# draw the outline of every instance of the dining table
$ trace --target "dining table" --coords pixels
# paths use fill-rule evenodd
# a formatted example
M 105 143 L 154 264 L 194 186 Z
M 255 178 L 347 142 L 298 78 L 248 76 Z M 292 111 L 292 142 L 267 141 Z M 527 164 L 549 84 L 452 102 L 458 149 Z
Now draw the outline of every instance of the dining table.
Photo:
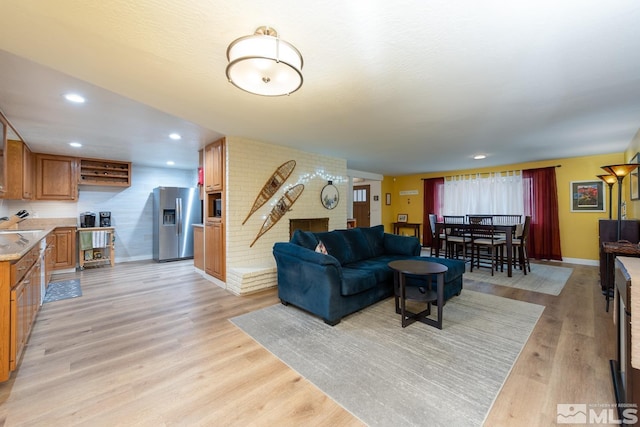
M 459 229 L 466 230 L 470 230 L 472 227 L 476 229 L 481 228 L 493 229 L 494 231 L 501 232 L 505 234 L 507 258 L 507 273 L 508 277 L 512 277 L 513 273 L 513 237 L 518 227 L 523 225 L 519 223 L 503 224 L 483 225 L 467 223 L 446 224 L 443 222 L 436 222 L 435 227 L 435 231 L 432 245 L 435 247 L 435 256 L 439 257 L 441 242 L 440 235 L 444 233 L 447 226 L 450 227 L 454 226 Z

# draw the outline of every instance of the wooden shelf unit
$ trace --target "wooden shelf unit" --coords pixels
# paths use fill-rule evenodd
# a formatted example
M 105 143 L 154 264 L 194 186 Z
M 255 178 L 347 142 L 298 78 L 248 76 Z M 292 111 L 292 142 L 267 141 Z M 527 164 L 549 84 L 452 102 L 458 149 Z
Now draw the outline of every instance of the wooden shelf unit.
M 127 162 L 93 159 L 86 159 L 82 158 L 80 162 L 79 184 L 86 185 L 116 186 L 121 187 L 130 187 L 131 183 L 131 163 Z
M 113 267 L 115 264 L 115 231 L 114 227 L 91 227 L 87 228 L 78 228 L 79 244 L 79 264 L 80 270 L 84 270 L 85 266 L 108 263 Z M 105 245 L 104 247 L 96 247 L 94 242 L 92 242 L 92 248 L 88 249 L 83 249 L 82 239 L 83 239 L 82 233 L 92 233 L 96 231 L 102 231 L 106 232 Z

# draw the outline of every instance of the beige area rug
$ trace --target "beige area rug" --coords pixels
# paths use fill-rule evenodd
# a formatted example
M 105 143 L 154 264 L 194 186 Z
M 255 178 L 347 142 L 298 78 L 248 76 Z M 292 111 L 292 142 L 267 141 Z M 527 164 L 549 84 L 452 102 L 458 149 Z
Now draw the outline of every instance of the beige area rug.
M 491 271 L 487 268 L 475 269 L 470 273 L 468 264 L 464 278 L 487 283 L 554 295 L 559 295 L 567 281 L 573 272 L 573 268 L 531 263 L 531 271 L 525 276 L 521 270 L 514 269 L 512 277 L 507 277 L 506 268 L 504 272 L 495 272 L 491 277 Z
M 444 323 L 442 331 L 418 322 L 403 329 L 391 298 L 346 317 L 335 327 L 328 326 L 320 319 L 294 307 L 279 304 L 231 319 L 233 323 L 358 418 L 370 426 L 477 426 L 481 425 L 543 310 L 543 306 L 471 291 L 464 289 L 461 295 L 450 300 L 444 308 Z

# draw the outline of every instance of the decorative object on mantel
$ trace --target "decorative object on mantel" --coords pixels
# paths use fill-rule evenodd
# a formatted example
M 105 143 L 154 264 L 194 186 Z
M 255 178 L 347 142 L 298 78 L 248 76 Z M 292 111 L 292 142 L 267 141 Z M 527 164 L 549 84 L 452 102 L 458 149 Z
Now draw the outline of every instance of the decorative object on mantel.
M 626 176 L 630 174 L 633 170 L 637 170 L 640 164 L 636 163 L 631 164 L 609 165 L 600 167 L 604 170 L 617 178 L 618 186 L 618 216 L 617 238 L 618 242 L 621 238 L 622 212 L 622 182 Z
M 261 229 L 250 246 L 251 248 L 258 239 L 277 223 L 291 208 L 295 202 L 302 193 L 304 189 L 304 184 L 297 184 L 286 191 L 285 193 L 274 206 L 264 222 Z
M 255 212 L 269 200 L 280 188 L 291 174 L 296 165 L 296 160 L 291 160 L 280 165 L 267 181 L 256 198 L 250 212 L 242 223 L 243 226 L 251 215 Z
M 327 184 L 322 188 L 321 194 L 321 202 L 325 208 L 330 210 L 335 208 L 339 202 L 339 193 L 337 187 L 334 186 L 332 181 L 330 179 Z
M 292 44 L 280 39 L 276 30 L 267 26 L 258 27 L 253 35 L 241 37 L 232 42 L 227 49 L 227 56 L 229 63 L 226 69 L 226 75 L 230 83 L 246 92 L 266 96 L 277 96 L 288 95 L 296 91 L 301 87 L 303 80 L 301 71 L 303 64 L 303 59 L 300 53 Z

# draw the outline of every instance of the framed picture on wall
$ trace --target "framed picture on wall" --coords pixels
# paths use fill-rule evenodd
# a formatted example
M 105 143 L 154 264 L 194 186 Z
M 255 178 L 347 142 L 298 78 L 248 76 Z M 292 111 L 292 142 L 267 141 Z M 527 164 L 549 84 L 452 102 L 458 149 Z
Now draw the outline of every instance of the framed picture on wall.
M 570 183 L 571 209 L 572 212 L 605 212 L 605 191 L 604 182 L 600 180 L 596 181 L 573 181 Z
M 629 179 L 630 197 L 631 200 L 639 200 L 640 198 L 639 168 L 634 169 L 629 175 Z M 630 163 L 639 163 L 640 159 L 639 152 L 631 159 Z

